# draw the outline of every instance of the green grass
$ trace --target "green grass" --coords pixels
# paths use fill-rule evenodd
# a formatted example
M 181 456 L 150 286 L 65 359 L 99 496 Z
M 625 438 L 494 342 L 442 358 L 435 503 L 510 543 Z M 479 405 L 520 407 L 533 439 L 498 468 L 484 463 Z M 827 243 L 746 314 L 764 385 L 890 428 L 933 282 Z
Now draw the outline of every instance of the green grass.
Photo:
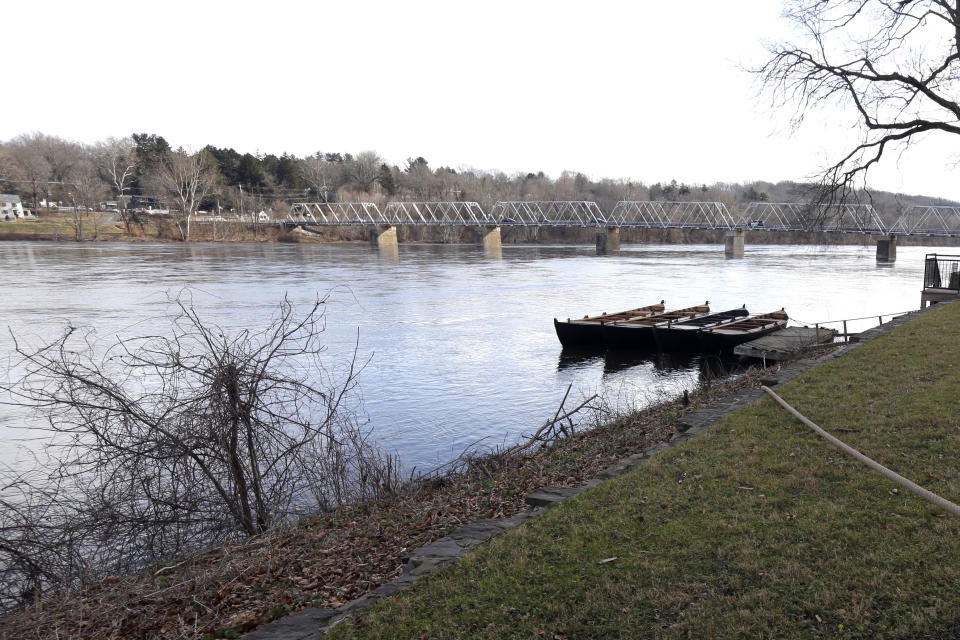
M 915 497 L 823 441 L 767 398 L 728 417 L 698 438 L 665 451 L 627 476 L 604 484 L 503 535 L 485 547 L 330 632 L 329 638 L 960 638 L 960 520 Z M 936 310 L 777 389 L 779 393 L 805 415 L 874 459 L 954 502 L 960 499 L 960 310 L 960 303 Z

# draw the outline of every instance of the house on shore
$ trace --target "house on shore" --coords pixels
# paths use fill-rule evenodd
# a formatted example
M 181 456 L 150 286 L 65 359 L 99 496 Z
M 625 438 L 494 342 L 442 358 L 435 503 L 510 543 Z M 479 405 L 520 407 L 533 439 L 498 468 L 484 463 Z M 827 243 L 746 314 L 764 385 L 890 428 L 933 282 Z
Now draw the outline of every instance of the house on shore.
M 0 220 L 15 220 L 24 217 L 25 213 L 19 196 L 10 194 L 0 194 Z

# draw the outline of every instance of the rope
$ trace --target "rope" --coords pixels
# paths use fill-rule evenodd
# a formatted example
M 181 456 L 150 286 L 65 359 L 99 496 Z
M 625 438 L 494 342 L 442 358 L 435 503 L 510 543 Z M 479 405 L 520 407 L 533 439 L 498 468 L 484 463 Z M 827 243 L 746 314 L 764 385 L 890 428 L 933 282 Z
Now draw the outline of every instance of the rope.
M 911 313 L 917 310 L 909 310 L 911 311 L 898 312 L 872 315 L 864 317 L 835 320 L 816 322 L 809 322 L 801 320 L 791 316 L 790 319 L 798 323 L 810 326 L 815 325 L 821 325 L 835 323 L 841 323 L 847 321 L 852 321 L 865 320 L 890 316 L 890 317 L 894 317 Z
M 769 388 L 765 386 L 760 387 L 778 403 L 800 421 L 812 429 L 819 435 L 866 465 L 920 497 L 944 509 L 953 515 L 960 517 L 960 506 L 941 497 L 920 486 L 867 457 L 827 432 L 801 414 Z

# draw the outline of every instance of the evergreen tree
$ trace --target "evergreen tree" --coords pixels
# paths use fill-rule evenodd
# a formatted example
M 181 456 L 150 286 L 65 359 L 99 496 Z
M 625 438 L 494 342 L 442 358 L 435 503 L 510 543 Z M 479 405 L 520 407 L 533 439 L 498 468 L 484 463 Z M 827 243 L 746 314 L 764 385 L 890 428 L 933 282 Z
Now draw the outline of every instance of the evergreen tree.
M 386 164 L 382 164 L 378 175 L 377 180 L 387 195 L 392 196 L 396 195 L 397 191 L 397 185 L 389 166 Z

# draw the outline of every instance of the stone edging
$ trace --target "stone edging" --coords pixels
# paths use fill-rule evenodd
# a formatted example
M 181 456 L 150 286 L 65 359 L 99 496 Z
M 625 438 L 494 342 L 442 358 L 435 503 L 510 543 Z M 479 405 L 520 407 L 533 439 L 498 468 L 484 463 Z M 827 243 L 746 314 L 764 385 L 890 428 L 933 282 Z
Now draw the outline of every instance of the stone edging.
M 243 640 L 318 640 L 328 629 L 374 603 L 414 583 L 437 568 L 454 562 L 467 552 L 506 530 L 541 514 L 548 508 L 599 484 L 606 480 L 626 474 L 647 459 L 676 444 L 695 437 L 730 413 L 755 402 L 765 394 L 760 389 L 746 389 L 684 416 L 679 421 L 679 431 L 666 441 L 624 459 L 602 471 L 596 477 L 577 487 L 544 487 L 526 496 L 525 501 L 532 509 L 507 518 L 477 520 L 412 552 L 403 559 L 403 575 L 336 609 L 310 608 L 267 624 L 243 636 Z M 771 386 L 789 381 L 819 364 L 839 357 L 862 344 L 908 322 L 921 313 L 927 313 L 933 306 L 921 311 L 913 312 L 894 318 L 889 322 L 859 334 L 859 341 L 845 344 L 820 359 L 802 359 L 783 367 L 773 375 L 761 380 L 764 385 Z

